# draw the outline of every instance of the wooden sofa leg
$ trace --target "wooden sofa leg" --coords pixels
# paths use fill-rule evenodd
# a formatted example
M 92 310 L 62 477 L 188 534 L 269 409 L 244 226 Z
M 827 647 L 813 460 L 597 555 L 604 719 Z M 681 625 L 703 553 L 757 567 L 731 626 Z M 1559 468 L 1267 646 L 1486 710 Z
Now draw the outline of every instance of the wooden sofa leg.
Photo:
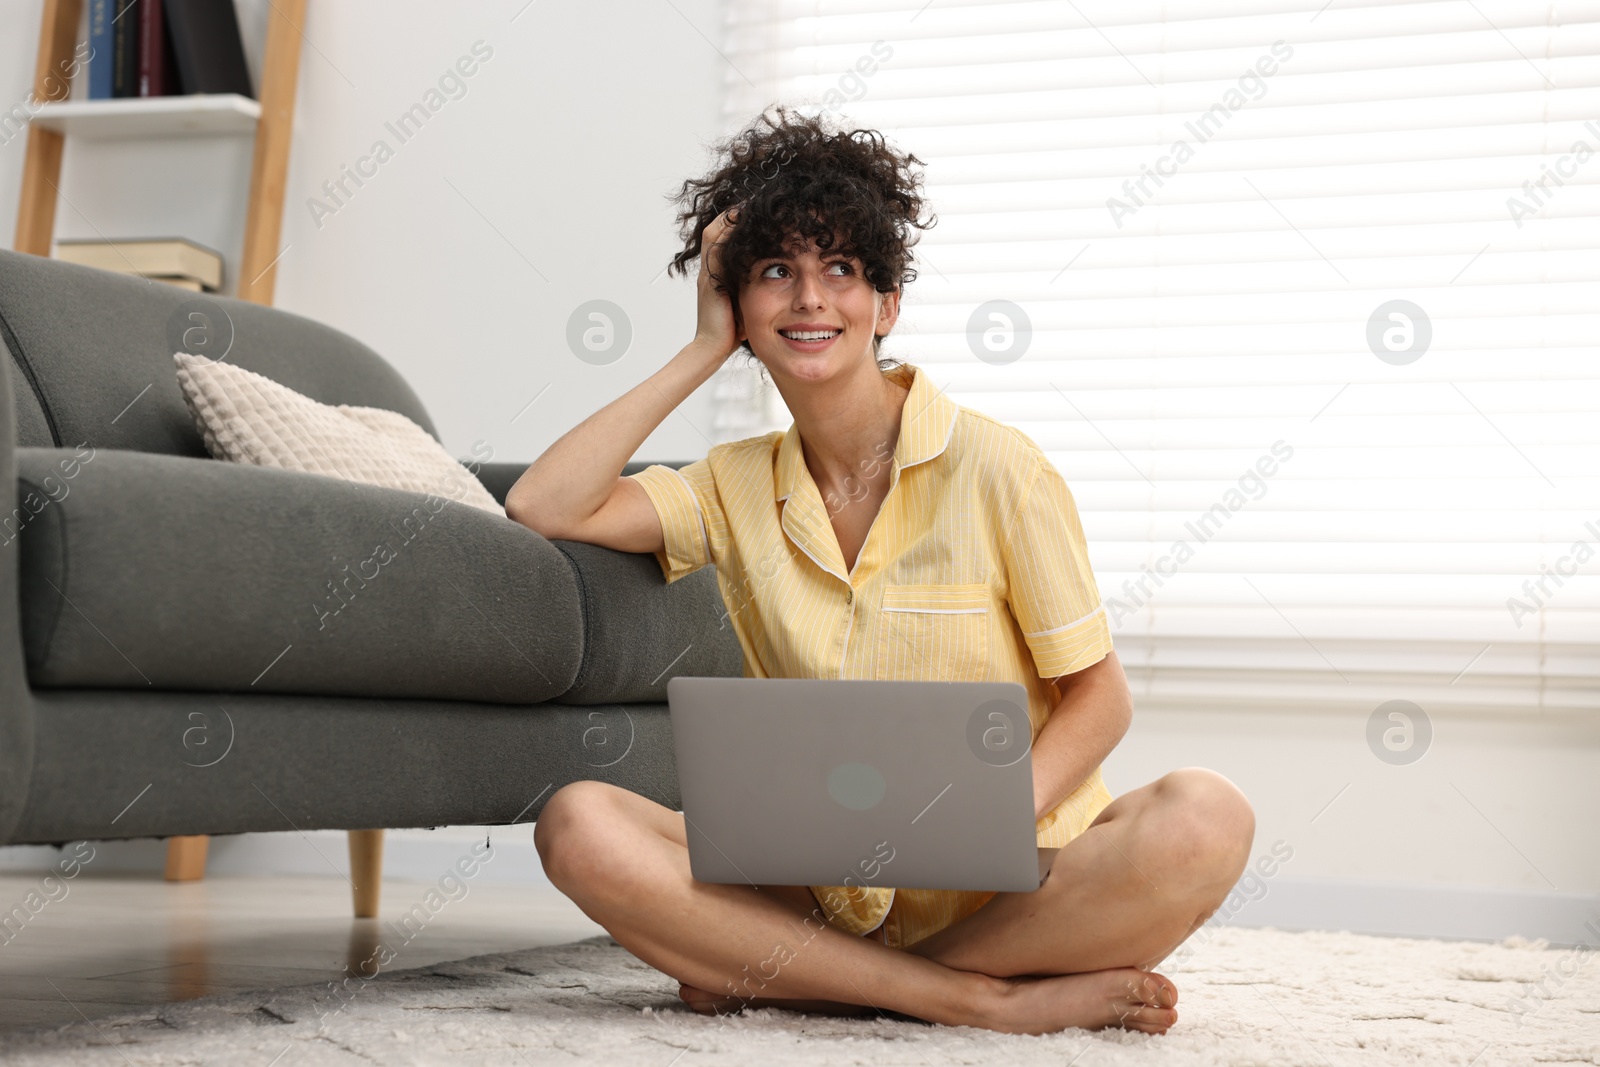
M 377 916 L 380 902 L 384 830 L 348 830 L 348 842 L 355 918 L 373 918 Z
M 165 867 L 165 880 L 172 882 L 196 881 L 204 878 L 207 858 L 209 837 L 205 835 L 175 836 L 167 838 L 167 851 Z

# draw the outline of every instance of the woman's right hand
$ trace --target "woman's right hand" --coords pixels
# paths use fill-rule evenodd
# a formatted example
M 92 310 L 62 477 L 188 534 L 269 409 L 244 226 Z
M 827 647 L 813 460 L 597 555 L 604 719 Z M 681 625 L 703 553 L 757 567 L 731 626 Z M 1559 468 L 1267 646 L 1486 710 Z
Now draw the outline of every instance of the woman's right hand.
M 737 220 L 738 210 L 736 206 L 723 211 L 706 228 L 702 236 L 702 248 L 697 286 L 697 326 L 694 345 L 716 360 L 719 365 L 739 346 L 741 339 L 734 317 L 731 292 L 717 292 L 711 276 L 713 272 L 720 272 L 722 263 L 720 246 Z

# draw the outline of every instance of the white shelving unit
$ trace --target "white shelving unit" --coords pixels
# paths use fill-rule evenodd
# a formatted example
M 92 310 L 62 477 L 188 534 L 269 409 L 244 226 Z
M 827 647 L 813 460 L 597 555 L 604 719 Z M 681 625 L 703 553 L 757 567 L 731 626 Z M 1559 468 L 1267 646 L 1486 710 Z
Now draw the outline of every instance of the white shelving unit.
M 262 110 L 256 100 L 237 94 L 191 94 L 153 97 L 71 101 L 43 104 L 32 120 L 35 125 L 63 134 L 96 139 L 131 139 L 156 137 L 243 134 L 254 135 Z
M 43 257 L 51 256 L 66 136 L 119 140 L 156 139 L 167 137 L 250 135 L 254 143 L 236 297 L 266 306 L 272 305 L 282 218 L 307 0 L 270 0 L 258 101 L 238 94 L 200 94 L 102 100 L 62 100 L 39 105 L 28 122 L 14 244 L 17 251 Z M 68 69 L 76 58 L 84 12 L 82 0 L 40 0 L 40 36 L 31 99 L 48 102 L 62 94 L 60 72 Z M 357 917 L 376 916 L 381 888 L 382 830 L 350 831 L 353 902 Z M 203 878 L 208 838 L 202 834 L 168 837 L 167 878 L 176 882 Z

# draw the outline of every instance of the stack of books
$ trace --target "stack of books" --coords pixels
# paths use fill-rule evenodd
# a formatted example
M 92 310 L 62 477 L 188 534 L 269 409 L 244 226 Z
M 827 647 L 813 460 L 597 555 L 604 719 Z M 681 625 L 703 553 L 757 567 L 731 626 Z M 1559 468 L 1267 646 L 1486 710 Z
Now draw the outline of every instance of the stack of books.
M 220 253 L 182 238 L 151 238 L 110 241 L 96 239 L 58 240 L 56 258 L 100 269 L 140 276 L 169 283 L 193 291 L 220 291 L 223 278 L 223 258 Z
M 254 98 L 233 0 L 89 0 L 90 59 L 88 65 L 89 99 L 99 99 L 207 93 L 235 93 Z

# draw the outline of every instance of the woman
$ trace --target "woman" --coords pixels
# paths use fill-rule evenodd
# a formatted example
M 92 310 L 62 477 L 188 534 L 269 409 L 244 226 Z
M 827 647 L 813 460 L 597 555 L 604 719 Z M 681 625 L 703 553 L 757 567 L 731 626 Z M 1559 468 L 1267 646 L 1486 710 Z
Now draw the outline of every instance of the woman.
M 837 1012 L 891 1010 L 935 1022 L 1032 1033 L 1116 1025 L 1159 1034 L 1176 1022 L 1176 987 L 1150 970 L 1218 908 L 1245 866 L 1254 828 L 1250 806 L 1226 778 L 1198 767 L 1180 771 L 1112 800 L 1098 767 L 1127 729 L 1132 705 L 1086 557 L 1078 515 L 1062 478 L 1026 435 L 952 403 L 913 365 L 879 365 L 877 348 L 896 322 L 915 229 L 926 229 L 916 156 L 895 153 L 875 131 L 836 132 L 781 107 L 723 146 L 720 168 L 679 191 L 685 248 L 670 265 L 681 273 L 699 257 L 697 334 L 662 370 L 567 433 L 533 464 L 508 495 L 507 514 L 544 535 L 656 555 L 669 582 L 712 562 L 751 676 L 1019 681 L 1029 690 L 1038 845 L 1054 855 L 1040 890 L 1025 894 L 867 888 L 704 884 L 691 877 L 682 814 L 604 782 L 573 782 L 552 795 L 536 823 L 535 841 L 551 881 L 635 955 L 679 980 L 682 1000 L 708 1014 L 758 1004 Z M 742 346 L 764 367 L 795 418 L 790 431 L 722 445 L 679 472 L 658 465 L 626 478 L 617 473 L 656 426 Z

